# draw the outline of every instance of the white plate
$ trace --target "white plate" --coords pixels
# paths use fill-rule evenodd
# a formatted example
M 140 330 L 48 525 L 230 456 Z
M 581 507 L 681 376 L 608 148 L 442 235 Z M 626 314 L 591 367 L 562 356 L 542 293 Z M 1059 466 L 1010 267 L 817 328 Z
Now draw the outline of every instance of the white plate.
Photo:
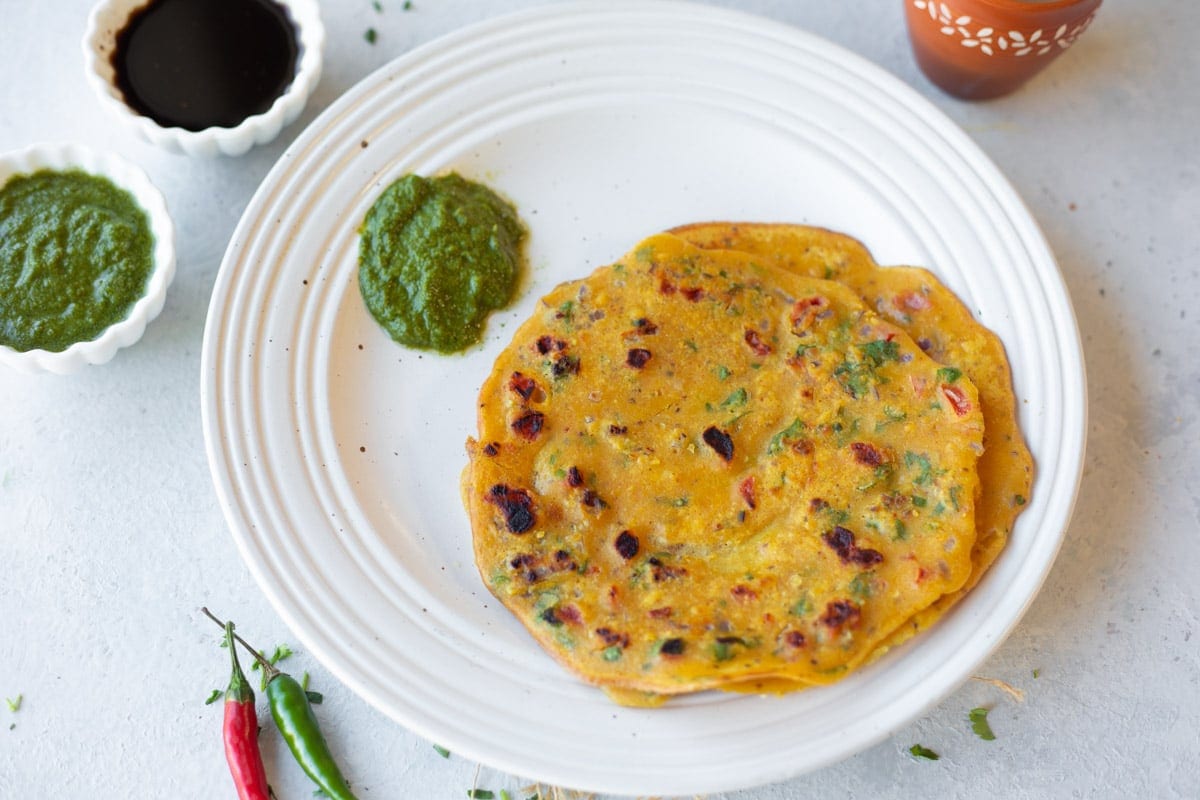
M 1037 227 L 1001 175 L 961 131 L 906 86 L 872 65 L 806 33 L 738 13 L 674 2 L 562 4 L 489 21 L 432 42 L 373 74 L 326 111 L 281 158 L 250 203 L 221 266 L 205 332 L 202 387 L 205 434 L 216 487 L 238 547 L 268 597 L 305 647 L 357 693 L 407 727 L 465 756 L 531 779 L 588 790 L 646 795 L 712 792 L 778 780 L 839 760 L 885 737 L 952 691 L 1002 641 L 1034 597 L 1060 544 L 1080 479 L 1085 421 L 1083 366 L 1073 314 L 1055 263 Z M 857 235 L 883 263 L 916 263 L 933 267 L 1004 341 L 1014 366 L 1022 426 L 1037 460 L 1037 486 L 1007 549 L 981 585 L 931 633 L 837 685 L 780 699 L 710 693 L 673 702 L 658 710 L 622 710 L 560 669 L 488 593 L 477 576 L 457 485 L 479 385 L 516 324 L 552 286 L 615 259 L 643 236 L 676 224 L 709 219 L 780 220 L 818 224 Z M 514 306 L 491 320 L 483 346 L 455 358 L 419 353 L 393 344 L 365 313 L 356 282 L 357 225 L 382 188 L 405 172 L 432 174 L 451 169 L 487 182 L 515 201 L 530 229 L 531 280 Z

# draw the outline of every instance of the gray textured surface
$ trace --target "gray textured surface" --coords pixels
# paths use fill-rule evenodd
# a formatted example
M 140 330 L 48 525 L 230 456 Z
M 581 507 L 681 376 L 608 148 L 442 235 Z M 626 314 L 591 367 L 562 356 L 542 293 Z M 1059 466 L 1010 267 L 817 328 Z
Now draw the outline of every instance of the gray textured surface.
M 1200 89 L 1200 5 L 1178 0 L 1109 1 L 1077 47 L 1016 96 L 973 106 L 941 96 L 918 74 L 909 54 L 899 0 L 848 2 L 747 0 L 726 3 L 816 32 L 886 67 L 929 97 L 967 130 L 1013 182 L 1046 232 L 1071 291 L 1084 341 L 1091 399 L 1087 466 L 1075 517 L 1050 579 L 1017 630 L 980 671 L 1025 690 L 1022 704 L 986 684 L 970 682 L 897 736 L 843 763 L 785 784 L 728 795 L 726 800 L 879 797 L 1200 797 L 1200 597 L 1194 577 L 1200 561 L 1200 251 Z M 226 680 L 225 663 L 197 609 L 207 603 L 267 646 L 290 638 L 239 560 L 218 509 L 204 457 L 198 395 L 200 344 L 206 306 L 225 242 L 256 185 L 302 125 L 372 69 L 434 36 L 526 3 L 497 0 L 418 0 L 406 14 L 394 0 L 378 15 L 367 0 L 323 3 L 329 38 L 324 77 L 304 117 L 276 142 L 239 159 L 196 162 L 155 150 L 109 123 L 82 79 L 79 51 L 89 0 L 30 3 L 0 1 L 0 151 L 40 141 L 75 141 L 122 153 L 145 168 L 166 196 L 179 232 L 179 273 L 163 313 L 139 344 L 108 365 L 68 378 L 0 375 L 0 696 L 25 695 L 17 714 L 0 704 L 0 798 L 232 797 L 218 738 L 220 707 L 202 701 Z M 320 718 L 364 798 L 463 798 L 476 765 L 437 753 L 338 685 L 305 652 L 288 662 L 326 694 Z M 267 764 L 281 798 L 311 797 L 305 777 L 270 743 Z M 965 714 L 976 705 L 991 705 L 995 742 L 972 735 Z M 513 789 L 525 781 L 483 769 L 479 786 Z M 913 760 L 906 749 L 918 741 L 943 754 L 937 763 Z M 380 31 L 376 46 L 363 41 L 368 26 Z

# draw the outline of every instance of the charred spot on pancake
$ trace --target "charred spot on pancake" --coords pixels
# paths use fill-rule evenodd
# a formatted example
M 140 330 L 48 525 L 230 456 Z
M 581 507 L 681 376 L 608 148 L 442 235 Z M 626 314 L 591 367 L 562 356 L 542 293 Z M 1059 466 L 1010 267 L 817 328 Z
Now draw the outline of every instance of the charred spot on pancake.
M 751 349 L 755 353 L 760 356 L 764 356 L 770 354 L 772 350 L 771 346 L 763 340 L 760 334 L 755 329 L 747 328 L 744 334 L 744 341 Z
M 648 614 L 651 618 L 660 619 L 670 618 L 673 613 L 673 608 L 670 606 L 665 606 L 648 610 Z
M 757 600 L 759 594 L 752 589 L 742 584 L 739 584 L 732 587 L 730 592 L 735 599 L 742 601 L 750 601 Z
M 828 509 L 830 506 L 828 502 L 819 497 L 815 497 L 810 500 L 809 509 L 811 513 L 819 513 Z
M 614 547 L 619 555 L 625 560 L 629 560 L 636 556 L 640 548 L 640 543 L 637 537 L 629 530 L 624 530 L 616 538 L 614 542 Z
M 562 378 L 566 376 L 578 374 L 580 367 L 580 362 L 577 356 L 563 353 L 559 355 L 553 362 L 551 366 L 552 375 L 556 378 Z
M 512 533 L 519 534 L 527 532 L 535 523 L 535 516 L 532 510 L 532 499 L 529 493 L 523 489 L 512 488 L 504 484 L 494 484 L 488 492 L 486 501 L 498 507 L 504 516 L 508 530 Z
M 564 621 L 560 616 L 557 607 L 552 606 L 543 611 L 540 616 L 543 621 L 555 627 L 561 626 Z
M 870 566 L 883 562 L 883 555 L 876 550 L 858 547 L 853 532 L 846 528 L 839 525 L 822 535 L 823 541 L 836 552 L 842 563 Z
M 784 641 L 786 645 L 792 648 L 802 648 L 806 643 L 806 636 L 801 631 L 795 630 L 789 630 L 784 635 Z
M 642 317 L 633 320 L 634 329 L 623 335 L 627 338 L 637 336 L 646 336 L 658 333 L 658 326 L 648 318 Z
M 659 292 L 665 295 L 671 295 L 676 292 L 676 285 L 664 277 L 660 282 L 659 287 Z
M 601 627 L 594 630 L 594 633 L 608 646 L 618 646 L 622 648 L 628 647 L 630 640 L 630 636 L 626 633 L 615 631 L 608 627 Z
M 536 381 L 532 378 L 518 371 L 512 374 L 509 383 L 509 388 L 517 394 L 524 400 L 529 400 L 538 387 Z
M 687 569 L 682 567 L 678 567 L 665 564 L 662 560 L 657 557 L 649 557 L 648 562 L 651 567 L 651 575 L 654 582 L 661 582 L 668 580 L 676 579 L 687 575 Z
M 883 465 L 886 460 L 883 453 L 877 448 L 869 443 L 859 442 L 853 442 L 850 446 L 858 463 L 872 467 L 877 467 Z
M 627 426 L 618 425 L 614 424 L 610 424 L 608 429 L 609 435 L 625 435 L 628 430 Z
M 628 351 L 626 359 L 626 364 L 631 367 L 641 369 L 653 357 L 650 350 L 643 348 L 633 348 Z
M 731 461 L 734 451 L 734 445 L 732 439 L 729 434 L 719 429 L 715 426 L 710 426 L 704 430 L 702 437 L 704 442 L 718 454 L 721 458 L 727 462 Z
M 861 610 L 858 604 L 848 599 L 829 601 L 824 612 L 818 620 L 820 624 L 836 632 L 846 628 L 855 628 L 861 620 Z
M 571 466 L 567 472 L 566 481 L 567 485 L 573 488 L 578 487 L 583 485 L 583 479 L 579 469 L 575 466 Z
M 583 494 L 581 501 L 582 505 L 590 509 L 599 511 L 608 507 L 608 503 L 597 493 L 590 489 L 586 489 Z
M 537 411 L 528 411 L 512 422 L 512 427 L 515 432 L 525 439 L 531 441 L 536 438 L 543 428 L 544 424 L 544 414 Z
M 484 454 L 490 457 L 496 456 L 500 451 L 500 445 L 496 442 L 491 442 L 484 446 L 483 450 Z
M 682 638 L 674 637 L 662 642 L 659 652 L 663 655 L 670 656 L 677 656 L 682 655 L 685 650 L 685 643 Z
M 549 335 L 543 335 L 536 340 L 535 344 L 535 348 L 539 354 L 546 355 L 552 352 L 560 352 L 566 348 L 566 342 Z
M 704 288 L 699 287 L 688 287 L 680 289 L 680 292 L 689 302 L 697 302 L 705 296 Z

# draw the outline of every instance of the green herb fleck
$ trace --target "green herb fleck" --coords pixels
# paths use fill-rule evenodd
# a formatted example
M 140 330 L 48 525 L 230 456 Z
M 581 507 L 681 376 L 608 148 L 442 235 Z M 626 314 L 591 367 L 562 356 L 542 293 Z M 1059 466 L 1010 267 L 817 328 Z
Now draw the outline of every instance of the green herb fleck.
M 789 610 L 789 613 L 794 616 L 802 617 L 810 614 L 813 610 L 813 604 L 807 595 L 798 600 Z
M 448 759 L 451 755 L 450 751 L 444 747 L 436 743 L 431 746 L 442 758 Z
M 212 704 L 222 697 L 223 693 L 220 689 L 214 689 L 207 699 L 205 701 L 205 705 L 210 705 Z
M 305 693 L 308 700 L 311 704 L 322 704 L 324 699 L 322 693 L 314 691 L 306 691 Z
M 888 426 L 896 422 L 905 420 L 907 416 L 905 412 L 890 406 L 885 405 L 883 411 L 886 419 L 876 423 L 875 428 L 875 432 L 880 432 Z
M 902 541 L 906 540 L 908 535 L 905 523 L 899 519 L 895 519 L 894 532 L 893 540 L 898 541 Z
M 688 339 L 683 342 L 688 348 L 694 352 L 698 352 L 699 348 L 698 344 L 694 340 Z
M 377 31 L 373 28 L 368 28 L 364 34 L 364 40 L 368 43 L 373 45 L 376 43 L 378 36 Z
M 383 8 L 381 2 L 378 0 L 373 0 L 372 5 L 375 11 L 382 14 Z
M 723 365 L 718 365 L 716 369 L 716 374 L 719 380 L 724 381 L 732 374 L 730 370 L 725 366 Z
M 5 698 L 5 701 L 9 710 L 14 713 L 18 712 L 22 704 L 23 698 L 23 694 L 17 694 L 15 698 Z
M 300 682 L 302 690 L 307 691 L 309 685 L 310 677 L 308 672 L 304 671 Z
M 950 488 L 949 496 L 952 507 L 956 512 L 960 510 L 959 501 L 959 497 L 961 493 L 962 487 L 958 485 L 955 485 Z
M 624 652 L 619 645 L 614 645 L 604 649 L 602 652 L 603 659 L 608 662 L 613 662 L 619 660 Z
M 915 744 L 908 750 L 914 757 L 927 759 L 934 761 L 939 760 L 940 756 L 935 752 L 928 748 L 927 748 L 920 744 Z
M 912 505 L 915 507 L 922 508 L 926 507 L 928 501 L 924 497 L 917 495 L 912 495 L 911 498 Z
M 986 741 L 991 741 L 995 739 L 995 735 L 991 729 L 987 719 L 989 709 L 981 707 L 973 708 L 969 713 L 969 717 L 974 733 L 982 739 Z
M 767 451 L 769 455 L 775 455 L 782 452 L 785 442 L 790 439 L 796 438 L 804 431 L 806 427 L 804 422 L 797 417 L 788 427 L 774 435 L 770 441 Z
M 873 593 L 873 573 L 869 572 L 863 572 L 855 575 L 849 585 L 849 591 L 856 597 L 860 599 L 866 599 L 871 597 Z
M 897 361 L 900 355 L 900 351 L 898 342 L 885 339 L 879 339 L 857 347 L 860 351 L 871 363 L 875 367 L 879 367 L 886 361 Z
M 920 486 L 928 485 L 933 479 L 933 468 L 929 458 L 927 456 L 910 451 L 906 451 L 905 456 L 905 465 L 910 468 L 915 467 L 918 469 L 918 476 L 912 480 L 914 484 Z
M 1041 670 L 1037 668 L 1036 668 L 1032 670 L 1032 676 L 1034 679 L 1038 679 L 1040 675 Z
M 959 369 L 952 367 L 942 367 L 937 370 L 937 380 L 944 383 L 954 383 L 961 377 L 962 373 Z
M 510 793 L 506 790 L 501 789 L 499 794 L 500 800 L 512 800 Z
M 1026 499 L 1022 494 L 1018 494 L 1014 496 L 1014 503 L 1018 506 L 1022 506 L 1026 504 Z
M 736 408 L 745 405 L 748 400 L 748 394 L 745 388 L 739 388 L 723 400 L 719 405 L 723 408 Z
M 405 0 L 402 7 L 403 11 L 411 11 L 414 7 L 412 0 Z
M 492 791 L 484 789 L 472 789 L 467 791 L 467 796 L 476 800 L 494 800 L 495 795 Z
M 733 657 L 730 646 L 727 643 L 718 641 L 714 643 L 713 650 L 714 659 L 718 662 L 727 661 Z

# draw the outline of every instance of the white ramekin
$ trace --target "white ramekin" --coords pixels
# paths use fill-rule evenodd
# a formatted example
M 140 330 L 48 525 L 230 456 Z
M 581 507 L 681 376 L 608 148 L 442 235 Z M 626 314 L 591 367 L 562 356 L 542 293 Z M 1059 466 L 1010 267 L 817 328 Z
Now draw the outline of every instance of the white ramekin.
M 116 156 L 69 144 L 34 145 L 21 151 L 0 154 L 0 187 L 15 175 L 32 173 L 42 169 L 64 170 L 75 168 L 94 175 L 102 176 L 129 192 L 146 213 L 154 239 L 152 272 L 148 278 L 143 296 L 135 303 L 125 319 L 111 325 L 94 340 L 74 343 L 60 353 L 38 349 L 21 352 L 0 344 L 0 363 L 26 373 L 48 372 L 66 374 L 77 371 L 87 364 L 103 364 L 112 359 L 118 349 L 132 345 L 142 337 L 147 323 L 158 315 L 163 307 L 167 290 L 175 274 L 174 228 L 162 195 L 141 169 Z
M 195 132 L 178 127 L 164 127 L 129 107 L 115 81 L 115 69 L 112 62 L 117 36 L 134 11 L 146 5 L 149 0 L 102 0 L 92 11 L 82 43 L 86 77 L 105 108 L 124 124 L 133 128 L 148 141 L 172 151 L 192 156 L 241 155 L 255 145 L 269 142 L 299 116 L 320 77 L 325 36 L 316 0 L 276 0 L 288 13 L 296 29 L 299 47 L 296 75 L 287 90 L 262 114 L 254 115 L 232 128 L 214 127 Z

